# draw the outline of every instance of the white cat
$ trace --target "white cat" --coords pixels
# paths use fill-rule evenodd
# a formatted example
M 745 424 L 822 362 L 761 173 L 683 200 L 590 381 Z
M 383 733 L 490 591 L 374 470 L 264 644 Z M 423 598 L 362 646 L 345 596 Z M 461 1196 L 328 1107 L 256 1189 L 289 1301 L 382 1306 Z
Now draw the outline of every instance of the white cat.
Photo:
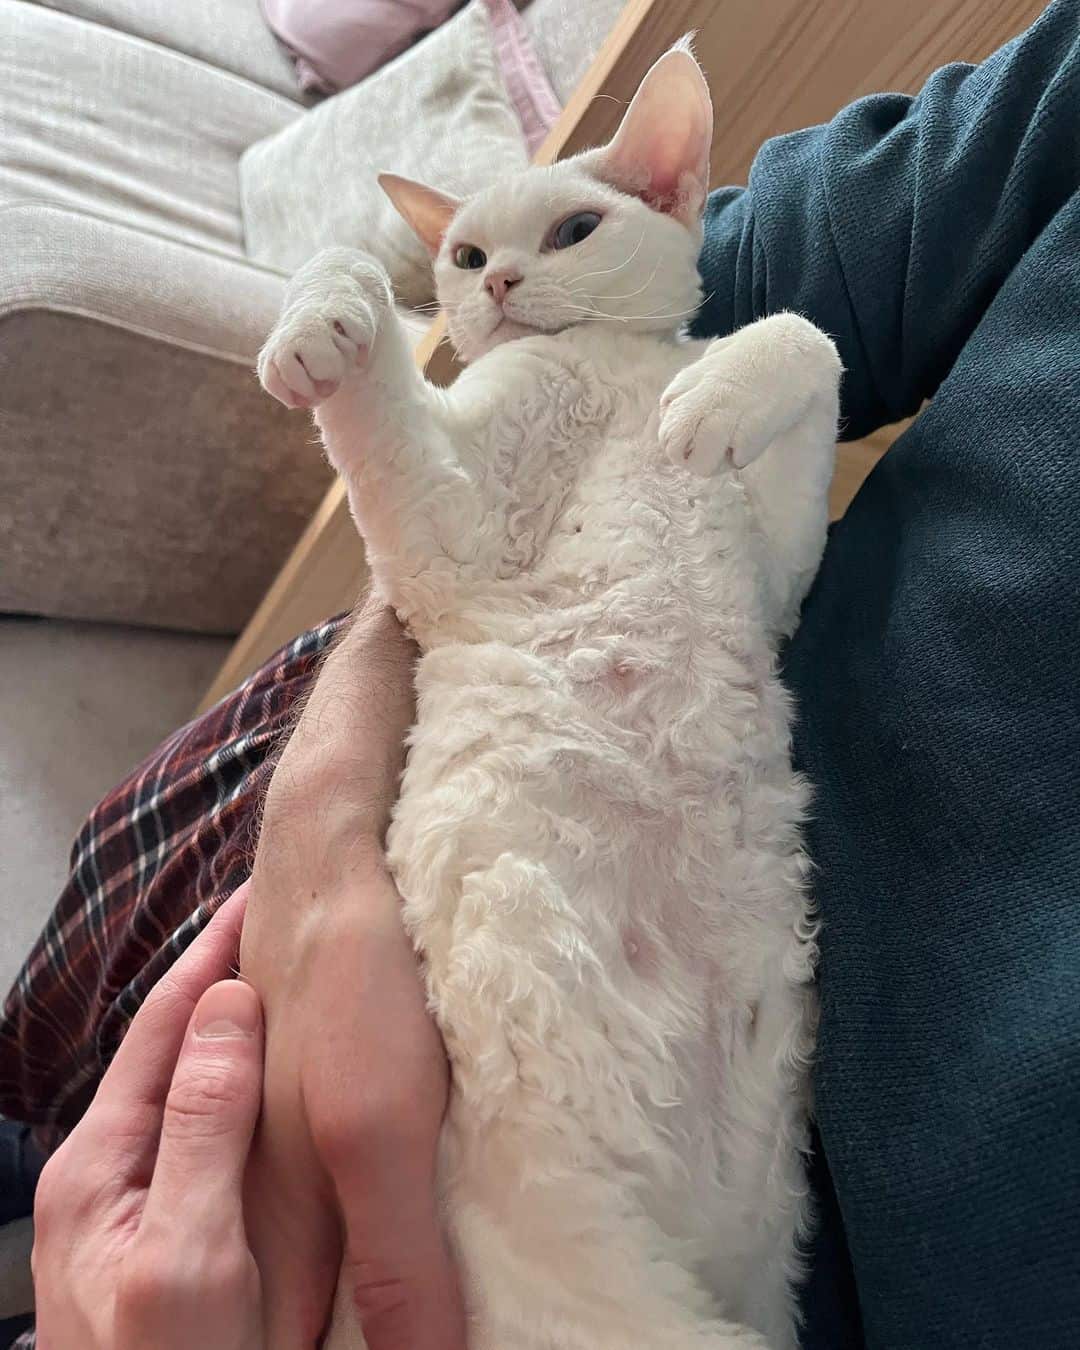
M 430 387 L 416 370 L 381 266 L 353 250 L 330 249 L 299 272 L 258 367 L 266 389 L 291 406 L 312 406 L 365 542 L 376 584 L 419 641 L 419 713 L 388 850 L 454 1072 L 440 1167 L 447 1224 L 463 1277 L 475 1350 L 788 1350 L 796 1343 L 794 1290 L 808 1201 L 803 1165 L 814 1018 L 814 935 L 799 828 L 808 792 L 789 764 L 789 701 L 775 673 L 775 642 L 792 628 L 824 547 L 841 369 L 833 344 L 802 317 L 779 313 L 716 342 L 685 341 L 679 329 L 701 300 L 696 266 L 713 120 L 707 87 L 685 43 L 654 65 L 608 147 L 511 177 L 463 204 L 391 175 L 383 185 L 434 255 L 438 291 L 456 347 L 471 364 L 449 390 Z M 362 1344 L 341 1301 L 330 1345 Z

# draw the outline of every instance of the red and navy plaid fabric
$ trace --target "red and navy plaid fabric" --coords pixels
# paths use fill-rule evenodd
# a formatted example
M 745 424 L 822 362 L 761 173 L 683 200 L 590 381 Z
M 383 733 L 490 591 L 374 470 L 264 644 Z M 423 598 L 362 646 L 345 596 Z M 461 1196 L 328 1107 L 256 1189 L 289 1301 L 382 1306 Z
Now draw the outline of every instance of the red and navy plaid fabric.
M 172 735 L 91 813 L 73 848 L 70 879 L 7 999 L 0 1020 L 0 1115 L 31 1124 L 45 1149 L 53 1148 L 83 1114 L 130 1021 L 151 988 L 188 945 L 218 907 L 249 875 L 257 833 L 259 808 L 274 759 L 323 653 L 345 623 L 341 616 L 299 637 L 209 712 Z
M 346 622 L 341 615 L 291 642 L 231 695 L 173 735 L 93 810 L 74 844 L 69 882 L 6 1000 L 0 1020 L 0 1114 L 35 1126 L 35 1134 L 46 1151 L 54 1147 L 84 1113 L 130 1022 L 151 988 L 205 925 L 216 909 L 250 874 L 262 796 L 276 756 L 323 654 Z M 34 1350 L 35 1336 L 32 1330 L 17 1339 L 11 1350 Z

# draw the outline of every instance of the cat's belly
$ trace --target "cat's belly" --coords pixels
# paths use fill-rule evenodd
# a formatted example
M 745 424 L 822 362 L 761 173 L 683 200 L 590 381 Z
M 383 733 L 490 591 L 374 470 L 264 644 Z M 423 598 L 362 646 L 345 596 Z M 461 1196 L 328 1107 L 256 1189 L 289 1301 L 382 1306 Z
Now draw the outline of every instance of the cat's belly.
M 442 648 L 423 656 L 418 671 L 420 713 L 393 833 L 396 866 L 412 869 L 433 817 L 440 821 L 440 832 L 453 839 L 453 866 L 460 874 L 489 866 L 505 852 L 528 856 L 547 869 L 588 923 L 611 891 L 622 918 L 646 918 L 661 877 L 670 891 L 718 881 L 721 865 L 731 878 L 745 845 L 740 780 L 746 774 L 732 759 L 732 742 L 708 707 L 688 708 L 680 670 L 668 670 L 657 655 L 644 659 L 639 646 L 608 636 L 569 650 L 522 651 L 497 643 Z M 701 951 L 701 934 L 693 932 L 686 951 Z
M 477 1124 L 491 1111 L 544 1114 L 530 1096 L 564 1092 L 576 1115 L 609 1131 L 603 1146 L 628 1169 L 657 1167 L 651 1207 L 667 1232 L 715 1243 L 725 1177 L 731 1076 L 763 996 L 762 971 L 781 967 L 804 902 L 797 881 L 799 793 L 785 758 L 782 726 L 763 781 L 791 786 L 789 824 L 763 809 L 721 715 L 713 716 L 718 734 L 681 747 L 665 733 L 679 681 L 668 672 L 623 670 L 598 656 L 592 671 L 573 652 L 545 658 L 495 644 L 441 649 L 424 656 L 419 670 L 420 718 L 389 843 L 408 926 L 426 961 L 430 993 L 450 1051 L 465 1118 Z M 529 1076 L 531 1059 L 551 1054 L 563 1074 Z

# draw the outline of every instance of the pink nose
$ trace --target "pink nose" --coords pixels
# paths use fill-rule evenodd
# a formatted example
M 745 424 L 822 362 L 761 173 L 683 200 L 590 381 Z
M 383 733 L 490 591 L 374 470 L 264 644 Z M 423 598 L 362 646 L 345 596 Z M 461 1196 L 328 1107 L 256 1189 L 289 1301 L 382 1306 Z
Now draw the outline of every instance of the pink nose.
M 502 303 L 508 290 L 523 279 L 519 270 L 511 268 L 504 268 L 487 272 L 484 278 L 484 285 L 497 303 Z

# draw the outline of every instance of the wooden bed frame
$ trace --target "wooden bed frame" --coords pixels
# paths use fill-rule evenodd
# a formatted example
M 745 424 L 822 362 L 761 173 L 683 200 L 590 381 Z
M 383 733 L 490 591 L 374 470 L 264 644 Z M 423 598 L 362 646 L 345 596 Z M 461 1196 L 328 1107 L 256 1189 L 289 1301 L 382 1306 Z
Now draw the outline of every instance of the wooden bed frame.
M 696 49 L 710 84 L 717 114 L 711 165 L 713 184 L 744 181 L 754 154 L 767 137 L 824 121 L 855 97 L 880 90 L 915 91 L 934 69 L 951 60 L 979 61 L 1032 22 L 1044 6 L 1035 0 L 911 0 L 900 6 L 884 0 L 630 0 L 535 160 L 544 164 L 607 140 L 646 70 L 680 35 L 696 29 Z M 199 708 L 205 708 L 232 689 L 273 651 L 305 629 L 353 605 L 367 580 L 363 549 L 350 518 L 342 485 L 335 481 L 226 660 Z M 831 501 L 834 516 L 840 515 L 897 431 L 891 427 L 862 442 L 841 447 Z M 439 323 L 417 348 L 417 359 L 431 380 L 446 385 L 457 370 Z

